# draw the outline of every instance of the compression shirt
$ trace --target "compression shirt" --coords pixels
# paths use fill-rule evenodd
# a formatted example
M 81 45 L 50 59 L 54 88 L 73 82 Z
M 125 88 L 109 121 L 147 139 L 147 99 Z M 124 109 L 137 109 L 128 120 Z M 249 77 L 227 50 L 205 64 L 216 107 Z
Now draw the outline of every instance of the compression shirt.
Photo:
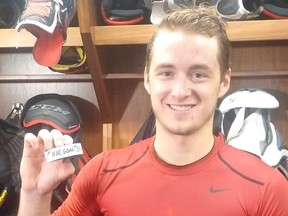
M 210 153 L 203 158 L 191 164 L 183 166 L 177 166 L 168 164 L 158 158 L 153 147 L 154 137 L 145 140 L 121 149 L 108 151 L 95 156 L 81 171 L 74 182 L 72 190 L 67 198 L 59 209 L 53 213 L 53 216 L 172 216 L 278 216 L 288 216 L 288 183 L 284 177 L 278 170 L 267 165 L 256 156 L 225 144 L 222 136 L 215 137 L 214 145 Z

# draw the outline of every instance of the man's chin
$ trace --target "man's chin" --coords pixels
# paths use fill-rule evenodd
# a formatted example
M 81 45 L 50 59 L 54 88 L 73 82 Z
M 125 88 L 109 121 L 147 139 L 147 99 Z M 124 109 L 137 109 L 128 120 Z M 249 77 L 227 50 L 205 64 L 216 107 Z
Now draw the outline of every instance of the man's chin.
M 166 130 L 171 134 L 178 136 L 186 136 L 191 134 L 195 131 L 194 129 L 185 127 L 186 128 L 182 127 L 167 127 Z

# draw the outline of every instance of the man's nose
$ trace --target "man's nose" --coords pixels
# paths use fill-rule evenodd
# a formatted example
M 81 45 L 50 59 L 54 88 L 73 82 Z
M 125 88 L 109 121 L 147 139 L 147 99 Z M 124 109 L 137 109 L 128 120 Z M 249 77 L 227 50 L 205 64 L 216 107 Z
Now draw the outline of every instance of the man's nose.
M 172 92 L 171 94 L 176 97 L 183 97 L 187 96 L 191 94 L 191 86 L 190 80 L 186 77 L 180 77 L 174 80 L 176 81 L 172 84 Z

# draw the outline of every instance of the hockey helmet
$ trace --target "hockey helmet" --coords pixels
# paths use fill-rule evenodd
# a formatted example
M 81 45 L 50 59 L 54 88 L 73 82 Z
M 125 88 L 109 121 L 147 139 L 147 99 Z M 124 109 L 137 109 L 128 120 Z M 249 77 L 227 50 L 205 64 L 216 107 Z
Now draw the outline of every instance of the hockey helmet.
M 219 109 L 222 114 L 222 119 L 221 130 L 228 144 L 240 149 L 250 152 L 260 157 L 265 162 L 271 166 L 276 166 L 284 156 L 288 156 L 287 152 L 288 152 L 283 143 L 282 137 L 271 121 L 270 110 L 279 107 L 279 102 L 274 96 L 263 90 L 250 88 L 245 88 L 228 95 L 220 104 Z
M 218 0 L 215 7 L 216 13 L 221 17 L 228 20 L 243 20 L 255 18 L 259 17 L 261 13 L 260 6 L 257 0 Z

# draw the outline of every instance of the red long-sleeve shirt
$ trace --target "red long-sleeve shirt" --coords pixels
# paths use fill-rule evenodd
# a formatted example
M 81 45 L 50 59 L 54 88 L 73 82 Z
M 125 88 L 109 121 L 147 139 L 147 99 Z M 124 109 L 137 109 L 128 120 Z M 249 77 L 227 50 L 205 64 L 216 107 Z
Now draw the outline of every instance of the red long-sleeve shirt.
M 170 165 L 160 160 L 156 155 L 153 145 L 154 137 L 122 149 L 114 150 L 99 154 L 90 161 L 81 171 L 73 185 L 72 191 L 62 206 L 52 216 L 88 216 L 92 215 L 119 216 L 236 216 L 248 215 L 253 216 L 288 216 L 288 183 L 279 171 L 263 163 L 258 157 L 232 147 L 224 143 L 222 136 L 217 136 L 213 148 L 209 154 L 195 163 L 183 166 Z

